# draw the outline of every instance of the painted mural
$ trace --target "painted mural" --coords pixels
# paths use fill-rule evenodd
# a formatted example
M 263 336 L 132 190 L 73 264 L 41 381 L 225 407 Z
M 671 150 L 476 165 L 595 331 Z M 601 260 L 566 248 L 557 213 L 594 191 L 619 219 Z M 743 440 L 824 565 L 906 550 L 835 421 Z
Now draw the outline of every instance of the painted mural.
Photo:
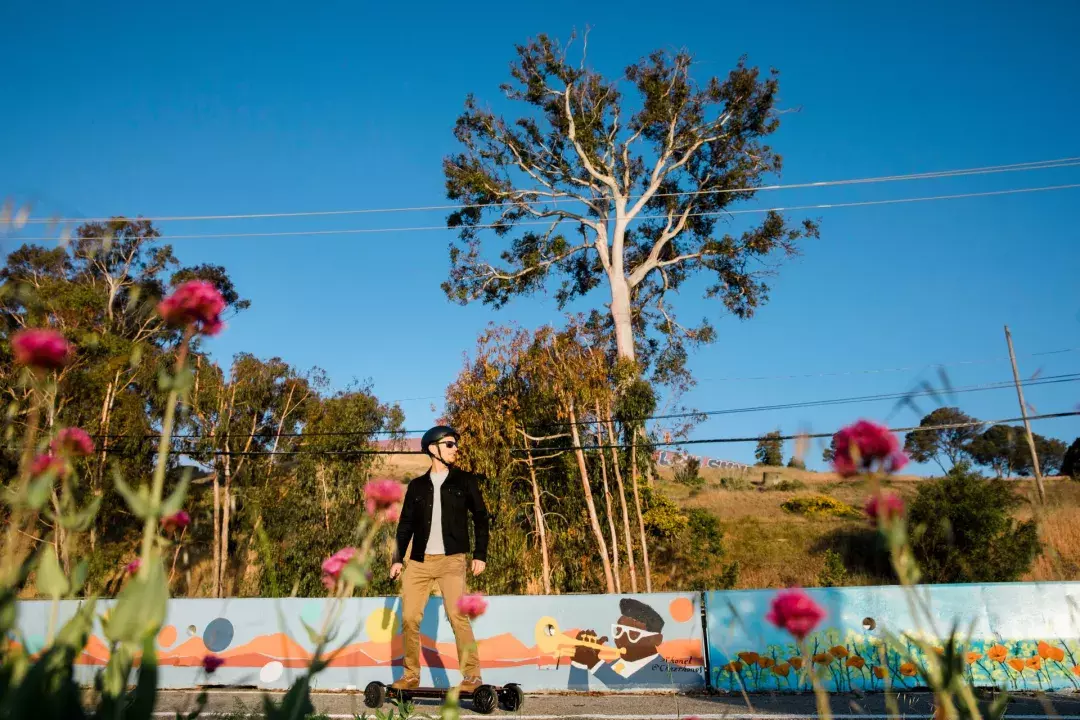
M 517 682 L 526 690 L 618 690 L 704 688 L 706 681 L 700 593 L 667 594 L 491 597 L 488 612 L 473 623 L 485 682 L 499 684 Z M 309 663 L 314 646 L 307 628 L 320 628 L 329 603 L 320 599 L 178 599 L 170 602 L 167 619 L 157 638 L 161 687 L 178 688 L 206 684 L 280 689 L 288 687 Z M 360 598 L 347 601 L 329 668 L 316 677 L 317 689 L 361 689 L 373 679 L 389 683 L 401 676 L 400 600 L 396 598 Z M 440 597 L 430 599 L 421 628 L 422 684 L 448 687 L 460 681 L 455 642 Z M 49 602 L 20 602 L 19 628 L 30 653 L 42 647 L 50 611 Z M 79 681 L 89 682 L 107 661 L 110 653 L 99 627 L 78 660 Z M 204 657 L 211 653 L 225 662 L 209 679 L 200 668 Z M 61 622 L 72 615 L 78 605 L 65 601 L 60 610 Z M 101 604 L 99 614 L 110 604 Z
M 818 631 L 807 637 L 805 654 L 787 634 L 764 620 L 775 591 L 735 591 L 706 593 L 708 647 L 712 686 L 722 690 L 795 691 L 811 689 L 808 675 L 798 671 L 810 664 L 827 671 L 825 688 L 832 692 L 884 690 L 886 681 L 894 690 L 921 686 L 916 663 L 924 660 L 917 646 L 908 638 L 904 649 L 884 643 L 885 633 L 914 637 L 939 649 L 955 625 L 962 637 L 965 670 L 973 684 L 1020 690 L 1080 690 L 1080 583 L 1009 584 L 925 586 L 919 590 L 932 610 L 933 627 L 923 627 L 914 621 L 903 588 L 890 587 L 813 589 L 806 591 L 827 611 L 827 618 Z

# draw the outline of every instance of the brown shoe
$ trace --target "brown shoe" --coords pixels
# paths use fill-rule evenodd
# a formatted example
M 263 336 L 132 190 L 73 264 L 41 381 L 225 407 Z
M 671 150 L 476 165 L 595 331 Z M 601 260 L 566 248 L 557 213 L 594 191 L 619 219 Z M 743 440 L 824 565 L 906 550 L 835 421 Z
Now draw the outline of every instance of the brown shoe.
M 482 685 L 484 681 L 479 677 L 465 677 L 459 686 L 459 690 L 463 692 L 472 692 Z
M 419 678 L 403 676 L 391 684 L 390 688 L 397 690 L 409 690 L 418 688 L 420 683 Z

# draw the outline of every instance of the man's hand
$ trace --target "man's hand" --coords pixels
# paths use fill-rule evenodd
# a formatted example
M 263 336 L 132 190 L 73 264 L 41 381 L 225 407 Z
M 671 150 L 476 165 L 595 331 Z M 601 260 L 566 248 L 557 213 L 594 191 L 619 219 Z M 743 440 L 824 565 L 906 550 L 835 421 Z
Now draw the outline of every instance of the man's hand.
M 601 661 L 599 656 L 600 650 L 597 648 L 579 645 L 575 649 L 574 653 L 572 657 L 572 661 L 591 669 Z M 584 630 L 577 633 L 575 639 L 583 639 L 601 644 L 607 641 L 607 637 L 597 638 L 596 633 L 592 630 Z
M 393 563 L 390 568 L 390 576 L 391 580 L 395 580 L 402 573 L 403 567 L 403 563 Z
M 471 569 L 472 567 L 472 574 L 476 576 L 482 573 L 486 567 L 486 562 L 478 559 L 473 559 Z

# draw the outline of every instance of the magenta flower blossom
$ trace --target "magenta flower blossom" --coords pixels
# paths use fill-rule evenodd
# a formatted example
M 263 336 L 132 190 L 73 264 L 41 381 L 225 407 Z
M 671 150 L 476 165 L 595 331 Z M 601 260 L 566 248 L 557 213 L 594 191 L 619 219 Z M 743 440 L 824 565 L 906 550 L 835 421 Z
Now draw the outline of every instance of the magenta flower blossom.
M 386 478 L 371 481 L 365 487 L 365 509 L 369 515 L 374 515 L 379 511 L 387 512 L 400 505 L 404 496 L 404 491 L 401 484 L 395 480 Z
M 51 444 L 53 452 L 66 454 L 70 456 L 83 457 L 92 455 L 94 451 L 94 443 L 86 431 L 77 427 L 69 427 L 61 430 Z
M 886 426 L 866 420 L 861 420 L 840 430 L 834 437 L 835 455 L 833 465 L 836 472 L 843 477 L 849 477 L 871 469 L 877 464 L 888 473 L 898 472 L 908 463 L 907 457 L 900 448 L 898 439 Z
M 180 529 L 186 528 L 190 523 L 190 515 L 185 511 L 181 510 L 161 519 L 162 526 L 165 531 L 170 532 Z
M 59 369 L 65 366 L 70 359 L 71 347 L 62 334 L 54 330 L 44 329 L 27 329 L 16 333 L 12 338 L 11 342 L 15 363 L 41 370 L 48 370 Z
M 198 280 L 190 280 L 177 287 L 174 293 L 160 302 L 157 307 L 159 313 L 168 324 L 180 327 L 185 327 L 197 324 L 202 335 L 215 335 L 224 327 L 219 315 L 225 308 L 225 302 L 220 292 L 209 282 Z
M 902 516 L 905 508 L 902 498 L 894 493 L 881 493 L 871 496 L 867 501 L 864 509 L 873 526 L 877 527 L 880 523 L 891 521 Z
M 770 611 L 765 617 L 770 623 L 788 632 L 801 642 L 825 617 L 825 612 L 811 597 L 798 588 L 787 591 L 783 591 L 777 594 L 772 601 Z
M 58 477 L 66 476 L 67 466 L 62 459 L 50 453 L 44 453 L 36 456 L 31 463 L 30 468 L 30 472 L 32 476 L 38 476 L 43 474 L 52 469 Z
M 129 575 L 134 575 L 140 568 L 142 563 L 141 558 L 136 558 L 127 565 L 125 569 Z
M 202 667 L 207 674 L 211 674 L 220 667 L 225 664 L 225 660 L 222 658 L 212 654 L 207 654 L 202 660 Z
M 353 557 L 357 551 L 355 547 L 347 547 L 340 550 L 325 560 L 322 564 L 323 577 L 322 578 L 323 584 L 330 590 L 334 589 L 343 569 Z
M 480 593 L 474 594 L 464 594 L 458 600 L 456 605 L 459 612 L 471 619 L 475 619 L 485 613 L 488 605 L 487 601 Z

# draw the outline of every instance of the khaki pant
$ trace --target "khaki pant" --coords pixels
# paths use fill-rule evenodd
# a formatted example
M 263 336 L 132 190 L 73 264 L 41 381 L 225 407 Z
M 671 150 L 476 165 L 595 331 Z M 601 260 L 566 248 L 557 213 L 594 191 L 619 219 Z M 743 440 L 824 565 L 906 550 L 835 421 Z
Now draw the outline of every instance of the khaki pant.
M 480 677 L 478 654 L 469 618 L 459 612 L 456 604 L 465 591 L 466 577 L 466 554 L 459 553 L 451 555 L 426 555 L 424 562 L 410 561 L 404 571 L 402 583 L 402 604 L 404 639 L 404 677 L 419 679 L 420 675 L 420 626 L 433 581 L 438 583 L 446 612 L 455 635 L 459 664 L 463 677 Z

